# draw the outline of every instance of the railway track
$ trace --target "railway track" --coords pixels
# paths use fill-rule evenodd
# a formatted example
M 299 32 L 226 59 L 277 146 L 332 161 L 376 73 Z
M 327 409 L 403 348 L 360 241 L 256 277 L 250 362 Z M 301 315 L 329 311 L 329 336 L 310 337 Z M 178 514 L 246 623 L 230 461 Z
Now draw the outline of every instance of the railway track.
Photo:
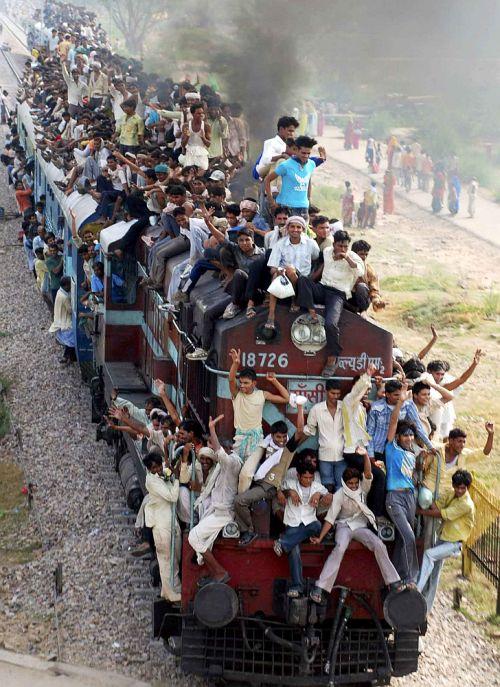
M 133 558 L 128 551 L 134 536 L 135 513 L 127 507 L 119 477 L 114 468 L 113 453 L 100 443 L 95 467 L 99 474 L 99 480 L 108 497 L 105 519 L 107 526 L 117 533 L 124 565 L 131 584 L 126 591 L 130 599 L 130 611 L 137 623 L 137 631 L 142 633 L 145 638 L 150 634 L 150 611 L 153 598 L 157 595 L 157 590 L 152 586 L 149 568 L 150 558 Z M 0 86 L 14 95 L 21 80 L 23 62 L 29 51 L 22 28 L 0 12 L 0 23 L 5 27 L 1 37 L 0 52 L 4 60 L 0 62 Z M 58 661 L 64 660 L 65 656 L 61 617 L 64 610 L 64 588 L 58 592 L 56 582 L 54 589 L 53 607 Z M 149 643 L 149 651 L 135 658 L 135 663 L 154 664 L 154 672 L 160 672 L 166 653 L 160 642 L 152 639 Z M 39 532 L 43 550 L 51 548 L 50 538 L 44 530 L 39 504 L 35 492 L 32 499 L 32 514 Z M 12 416 L 12 425 L 21 457 L 23 452 L 23 436 L 14 414 Z M 29 466 L 22 465 L 27 484 L 30 482 Z M 61 568 L 63 580 L 65 567 Z M 57 570 L 53 571 L 57 580 Z M 1 45 L 12 48 L 7 49 Z

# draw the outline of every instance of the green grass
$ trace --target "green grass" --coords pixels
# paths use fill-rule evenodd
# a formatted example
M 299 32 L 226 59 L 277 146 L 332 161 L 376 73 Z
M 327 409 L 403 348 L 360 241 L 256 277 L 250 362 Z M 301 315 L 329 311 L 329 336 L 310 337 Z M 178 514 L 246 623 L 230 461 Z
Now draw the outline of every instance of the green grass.
M 381 280 L 381 289 L 393 292 L 406 292 L 447 291 L 451 290 L 452 284 L 452 279 L 448 276 L 436 274 L 427 276 L 413 275 L 398 275 L 386 277 Z
M 500 293 L 492 291 L 484 297 L 483 302 L 483 308 L 486 318 L 494 320 L 500 315 Z
M 462 592 L 461 613 L 470 620 L 483 626 L 487 634 L 497 635 L 500 617 L 495 614 L 496 604 L 496 590 L 491 582 L 473 565 L 471 578 L 464 578 L 461 573 L 461 558 L 455 558 L 446 561 L 441 578 L 440 587 L 452 594 L 456 587 Z
M 311 200 L 312 204 L 320 208 L 321 214 L 326 215 L 330 218 L 341 218 L 341 200 L 342 190 L 339 188 L 332 188 L 331 186 L 321 185 L 314 185 Z
M 0 564 L 16 565 L 28 562 L 36 556 L 41 544 L 29 526 L 29 517 L 26 505 L 26 496 L 21 493 L 24 483 L 24 476 L 22 470 L 11 462 L 1 462 L 0 467 Z

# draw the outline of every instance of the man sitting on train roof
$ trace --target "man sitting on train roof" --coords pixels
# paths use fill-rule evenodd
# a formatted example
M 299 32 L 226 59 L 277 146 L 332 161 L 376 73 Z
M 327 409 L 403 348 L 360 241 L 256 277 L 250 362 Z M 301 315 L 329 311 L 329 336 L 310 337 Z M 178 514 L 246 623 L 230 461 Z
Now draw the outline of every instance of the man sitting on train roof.
M 160 224 L 162 231 L 157 242 L 153 246 L 149 253 L 148 258 L 149 277 L 142 281 L 141 285 L 154 289 L 162 288 L 164 279 L 167 260 L 189 250 L 189 238 L 182 232 L 174 214 L 177 208 L 183 208 L 187 217 L 191 217 L 194 208 L 192 203 L 186 199 L 186 187 L 179 185 L 172 185 L 167 189 L 168 203 L 161 213 Z
M 200 458 L 204 461 L 211 461 L 212 465 L 200 495 L 195 504 L 199 514 L 199 523 L 189 531 L 189 542 L 201 561 L 207 567 L 208 575 L 197 582 L 200 586 L 212 582 L 220 582 L 227 583 L 230 579 L 230 575 L 217 560 L 212 552 L 213 544 L 224 527 L 232 521 L 234 516 L 234 500 L 237 493 L 238 483 L 238 478 L 242 463 L 241 459 L 233 450 L 228 454 L 221 446 L 216 431 L 216 424 L 225 417 L 221 415 L 214 419 L 209 419 L 210 447 L 201 449 Z
M 304 422 L 304 415 L 303 406 L 298 406 L 297 428 L 292 438 L 287 441 L 285 446 L 272 453 L 255 471 L 252 486 L 236 496 L 234 505 L 235 513 L 235 520 L 238 525 L 240 533 L 240 546 L 247 546 L 258 536 L 254 529 L 251 511 L 252 505 L 261 500 L 272 500 L 277 494 L 294 457 L 297 447 L 305 437 L 303 432 Z M 255 456 L 251 456 L 252 466 L 256 465 Z M 244 479 L 243 486 L 248 485 L 248 479 Z M 307 450 L 313 453 L 311 449 Z
M 345 230 L 337 230 L 333 236 L 333 246 L 326 246 L 323 252 L 324 263 L 320 282 L 315 283 L 308 277 L 298 277 L 298 298 L 300 306 L 308 310 L 307 320 L 313 323 L 318 321 L 315 306 L 317 302 L 325 305 L 325 326 L 327 342 L 327 360 L 321 375 L 328 378 L 335 374 L 337 358 L 341 352 L 339 322 L 345 302 L 351 297 L 354 286 L 358 278 L 363 276 L 365 272 L 363 262 L 359 256 L 349 249 L 350 236 Z
M 242 227 L 238 232 L 238 237 L 236 245 L 228 240 L 225 232 L 220 230 L 210 219 L 206 218 L 205 222 L 212 234 L 219 242 L 221 248 L 219 254 L 210 248 L 210 259 L 218 264 L 217 257 L 219 258 L 221 270 L 227 279 L 223 290 L 231 295 L 231 301 L 227 304 L 227 298 L 221 299 L 220 303 L 207 314 L 201 336 L 200 346 L 186 355 L 189 360 L 203 360 L 207 358 L 213 341 L 213 335 L 217 320 L 222 316 L 225 319 L 232 319 L 246 303 L 245 296 L 249 268 L 262 255 L 263 250 L 255 246 L 253 242 L 253 234 L 249 226 Z M 181 302 L 186 299 L 177 297 L 175 303 Z

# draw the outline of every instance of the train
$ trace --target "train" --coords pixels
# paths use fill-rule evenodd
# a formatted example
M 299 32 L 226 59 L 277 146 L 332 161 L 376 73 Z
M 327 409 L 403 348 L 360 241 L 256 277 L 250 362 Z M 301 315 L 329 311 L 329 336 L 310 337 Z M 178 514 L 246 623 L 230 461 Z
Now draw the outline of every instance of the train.
M 213 314 L 228 298 L 218 281 L 205 274 L 179 312 L 171 309 L 158 291 L 138 288 L 139 277 L 146 276 L 147 246 L 134 233 L 134 221 L 120 221 L 100 231 L 98 238 L 105 269 L 103 301 L 95 308 L 93 318 L 82 318 L 81 285 L 84 279 L 82 259 L 70 237 L 81 230 L 97 206 L 93 198 L 75 191 L 67 197 L 55 184 L 64 174 L 36 148 L 33 116 L 26 102 L 18 106 L 17 125 L 21 144 L 34 162 L 35 198 L 45 197 L 46 226 L 64 241 L 64 273 L 71 278 L 74 330 L 78 363 L 90 389 L 92 420 L 97 424 L 97 435 L 113 446 L 116 468 L 122 478 L 129 507 L 138 509 L 145 491 L 142 455 L 135 441 L 110 430 L 103 421 L 114 389 L 124 398 L 139 406 L 155 391 L 154 380 L 160 378 L 166 382 L 169 395 L 178 410 L 194 418 L 206 429 L 209 416 L 225 415 L 218 432 L 230 440 L 233 431 L 231 400 L 228 381 L 230 348 L 241 348 L 242 363 L 255 368 L 261 388 L 266 388 L 266 374 L 273 371 L 288 390 L 308 397 L 308 407 L 325 398 L 325 380 L 320 376 L 325 357 L 325 334 L 303 326 L 297 314 L 284 307 L 277 308 L 276 335 L 271 339 L 265 337 L 266 309 L 258 308 L 256 317 L 249 321 L 243 313 L 231 320 L 216 320 L 208 359 L 191 362 L 185 355 L 195 347 L 205 328 L 213 325 Z M 231 576 L 230 584 L 210 584 L 198 590 L 197 582 L 202 572 L 183 532 L 182 599 L 179 607 L 157 597 L 152 606 L 152 631 L 178 659 L 182 670 L 214 681 L 260 685 L 298 685 L 388 684 L 392 676 L 408 675 L 418 669 L 419 640 L 426 630 L 425 601 L 416 590 L 386 593 L 373 553 L 353 541 L 344 557 L 335 588 L 324 606 L 311 603 L 308 598 L 290 599 L 286 596 L 288 573 L 287 558 L 276 558 L 272 547 L 276 526 L 269 508 L 261 502 L 253 514 L 259 538 L 243 549 L 232 536 L 220 536 L 213 550 Z M 390 332 L 345 309 L 341 319 L 343 355 L 338 360 L 337 377 L 346 388 L 372 361 L 384 377 L 392 376 L 393 338 Z M 317 546 L 306 544 L 302 547 L 304 576 L 311 587 L 331 549 L 328 543 Z M 265 404 L 264 419 L 267 426 L 282 418 L 293 428 L 297 410 L 289 405 L 282 414 L 275 405 Z M 187 254 L 168 260 L 164 287 L 168 286 L 174 270 Z M 124 283 L 118 298 L 112 275 L 118 271 Z M 159 576 L 152 560 L 152 578 Z

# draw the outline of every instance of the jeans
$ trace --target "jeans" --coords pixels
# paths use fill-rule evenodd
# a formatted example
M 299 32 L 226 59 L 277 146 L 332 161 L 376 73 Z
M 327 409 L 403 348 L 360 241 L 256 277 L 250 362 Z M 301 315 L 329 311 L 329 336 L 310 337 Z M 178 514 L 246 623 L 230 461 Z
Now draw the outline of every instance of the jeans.
M 438 539 L 437 545 L 428 549 L 424 552 L 420 574 L 417 583 L 418 590 L 421 592 L 426 600 L 428 613 L 431 611 L 436 593 L 443 564 L 445 559 L 459 555 L 462 547 L 461 542 L 446 542 Z
M 300 523 L 300 525 L 295 527 L 287 526 L 286 530 L 281 536 L 279 540 L 281 544 L 283 551 L 288 554 L 291 579 L 291 588 L 303 591 L 304 583 L 302 575 L 302 564 L 300 550 L 300 544 L 305 541 L 314 536 L 318 536 L 321 530 L 321 524 L 317 519 L 307 525 Z
M 347 465 L 345 460 L 335 461 L 325 461 L 319 460 L 319 468 L 321 483 L 328 488 L 333 488 L 333 492 L 339 490 L 342 486 L 341 482 L 343 473 Z
M 309 310 L 313 308 L 315 304 L 325 304 L 325 327 L 327 343 L 327 356 L 338 356 L 342 349 L 340 342 L 340 331 L 338 325 L 342 312 L 346 298 L 344 293 L 334 288 L 325 286 L 320 283 L 314 283 L 307 277 L 300 276 L 297 283 L 298 300 L 301 307 Z
M 208 260 L 204 258 L 197 261 L 194 265 L 189 276 L 189 277 L 180 290 L 185 293 L 189 294 L 206 271 L 215 271 L 218 269 Z
M 416 494 L 412 489 L 402 491 L 388 491 L 386 498 L 386 508 L 389 516 L 396 528 L 396 536 L 393 557 L 393 562 L 402 580 L 407 583 L 416 581 L 419 570 L 414 532 L 413 530 L 416 508 Z

